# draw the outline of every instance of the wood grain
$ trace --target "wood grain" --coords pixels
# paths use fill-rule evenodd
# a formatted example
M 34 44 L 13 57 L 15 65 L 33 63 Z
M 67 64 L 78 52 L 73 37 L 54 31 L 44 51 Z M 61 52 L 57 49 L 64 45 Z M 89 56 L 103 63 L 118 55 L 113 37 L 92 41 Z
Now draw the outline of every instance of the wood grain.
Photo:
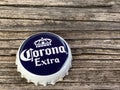
M 1 2 L 0 0 L 1 5 L 12 5 L 10 4 L 15 5 L 17 4 L 18 6 L 19 4 L 22 5 L 27 5 L 25 4 L 30 5 L 35 5 L 50 6 L 83 6 L 81 7 L 86 6 L 108 6 L 116 4 L 116 3 L 119 4 L 119 0 L 88 0 L 90 1 L 86 0 L 75 0 L 77 1 L 71 0 L 58 0 L 60 1 L 56 0 L 43 0 L 45 1 L 41 0 L 35 0 L 37 1 L 29 0 L 21 0 L 23 1 L 17 0 L 9 0 L 11 1 L 7 0 L 2 0 Z
M 1 23 L 0 21 L 0 31 L 4 31 L 2 32 L 7 31 L 9 33 L 10 31 L 14 32 L 12 31 L 22 31 L 20 32 L 24 31 L 28 32 L 29 31 L 38 31 L 36 32 L 40 31 L 38 32 L 48 31 L 53 32 L 58 31 L 62 33 L 63 31 L 67 31 L 69 33 L 70 33 L 69 31 L 81 31 L 85 32 L 89 30 L 90 31 L 111 31 L 109 32 L 117 30 L 118 32 L 120 28 L 119 22 L 103 22 L 97 21 L 99 22 L 89 21 L 82 22 L 80 21 L 64 21 L 48 20 L 27 20 L 21 19 L 23 20 L 15 19 L 0 19 Z
M 120 0 L 21 0 L 1 0 L 0 3 L 0 90 L 120 90 Z M 54 86 L 50 85 L 43 87 L 42 85 L 36 86 L 32 83 L 27 83 L 26 79 L 20 77 L 21 75 L 17 70 L 17 66 L 15 65 L 16 55 L 18 49 L 25 39 L 34 34 L 42 32 L 47 32 L 45 31 L 55 33 L 61 36 L 67 41 L 71 48 L 73 57 L 72 66 L 69 72 L 69 75 L 65 76 L 64 80 L 55 84 Z
M 112 21 L 119 22 L 120 20 L 119 14 L 120 15 L 118 12 L 120 11 L 120 10 L 116 11 L 116 9 L 105 9 L 105 10 L 100 8 L 100 11 L 98 8 L 97 10 L 93 9 L 92 10 L 88 9 L 84 9 L 84 10 L 80 8 L 65 8 L 51 7 L 35 8 L 27 8 L 19 7 L 21 8 L 11 7 L 0 7 L 0 18 L 6 18 L 17 19 L 15 18 L 20 19 L 26 19 L 30 20 L 28 19 L 37 20 L 44 20 L 42 19 L 49 20 L 74 20 L 87 21 L 85 20 L 90 21 Z
M 81 40 L 92 40 L 90 39 L 95 40 L 100 39 L 98 40 L 102 39 L 101 40 L 103 39 L 104 43 L 106 39 L 106 42 L 110 42 L 110 40 L 114 39 L 118 40 L 117 39 L 119 40 L 120 36 L 120 32 L 118 31 L 113 31 L 115 30 L 111 31 L 63 31 L 65 32 L 61 31 L 56 32 L 52 31 L 52 32 L 57 34 L 65 38 L 65 39 L 74 40 L 74 39 Z M 41 30 L 36 32 L 32 31 L 33 32 L 21 32 L 23 31 L 17 32 L 19 31 L 13 32 L 6 32 L 0 31 L 0 38 L 4 40 L 5 39 L 9 40 L 7 39 L 14 39 L 12 40 L 19 39 L 23 40 L 26 39 L 28 37 L 29 37 L 33 34 L 39 33 L 42 32 Z

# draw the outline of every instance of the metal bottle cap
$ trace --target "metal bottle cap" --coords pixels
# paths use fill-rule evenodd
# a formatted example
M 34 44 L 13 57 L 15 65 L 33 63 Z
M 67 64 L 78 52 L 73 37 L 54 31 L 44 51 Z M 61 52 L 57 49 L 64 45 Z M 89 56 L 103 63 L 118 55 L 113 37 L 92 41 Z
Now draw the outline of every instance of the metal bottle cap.
M 64 76 L 68 74 L 68 70 L 69 70 L 71 66 L 72 56 L 70 48 L 65 40 L 59 36 L 55 34 L 47 32 L 43 32 L 43 33 L 36 34 L 32 36 L 31 36 L 23 42 L 19 49 L 17 53 L 16 59 L 17 71 L 20 72 L 22 77 L 26 78 L 28 82 L 32 82 L 36 85 L 41 84 L 45 86 L 48 84 L 50 84 L 54 85 L 57 81 L 61 81 L 62 80 Z

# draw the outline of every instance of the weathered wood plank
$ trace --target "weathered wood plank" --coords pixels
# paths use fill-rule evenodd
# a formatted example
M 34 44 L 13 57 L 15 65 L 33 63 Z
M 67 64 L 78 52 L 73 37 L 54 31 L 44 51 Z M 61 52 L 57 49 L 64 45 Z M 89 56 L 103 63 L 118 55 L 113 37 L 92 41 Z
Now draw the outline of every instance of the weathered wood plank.
M 12 49 L 8 48 L 10 49 L 6 48 L 6 49 L 1 48 L 0 51 L 0 55 L 3 56 L 15 56 L 17 52 L 18 49 Z
M 75 55 L 87 54 L 100 55 L 120 55 L 120 49 L 118 49 L 112 48 L 114 49 L 110 48 L 112 49 L 108 48 L 100 48 L 102 49 L 98 48 L 99 49 L 95 48 L 71 48 L 72 50 L 72 54 Z M 5 56 L 6 55 L 7 56 L 11 56 L 16 55 L 17 51 L 18 51 L 18 47 L 13 49 L 14 48 L 8 48 L 10 47 L 2 48 L 4 47 L 0 48 L 0 55 Z M 70 44 L 70 43 L 69 42 L 69 44 Z
M 21 0 L 23 1 L 17 0 L 2 0 L 1 2 L 0 0 L 0 4 L 3 5 L 20 5 L 20 4 L 24 5 L 28 4 L 26 5 L 33 5 L 48 6 L 82 6 L 80 7 L 89 6 L 109 6 L 113 5 L 120 2 L 118 1 L 120 0 L 106 0 L 108 1 L 104 0 L 88 0 L 90 1 L 86 0 L 74 0 L 76 1 L 72 0 L 58 0 L 60 1 L 56 0 L 43 0 L 45 1 L 39 0 L 34 1 L 32 0 Z
M 0 61 L 7 61 L 8 62 L 12 61 L 12 62 L 16 60 L 16 57 L 14 56 L 0 56 Z
M 72 68 L 77 68 L 84 69 L 84 70 L 88 68 L 89 69 L 98 69 L 96 70 L 100 69 L 103 70 L 107 69 L 111 69 L 112 67 L 112 70 L 118 69 L 117 70 L 120 68 L 120 61 L 111 60 L 113 61 L 108 60 L 100 61 L 96 60 L 90 61 L 91 60 L 86 61 L 82 60 L 77 60 L 73 59 L 72 64 Z M 15 61 L 14 57 L 13 60 L 9 60 L 9 57 L 7 61 L 6 61 L 2 59 L 1 61 L 0 59 L 0 67 L 1 69 L 10 68 L 16 68 L 17 66 L 15 65 Z
M 97 31 L 104 30 L 120 30 L 120 27 L 119 23 L 113 22 L 89 22 L 73 21 L 61 21 L 45 20 L 24 20 L 8 19 L 0 19 L 0 30 L 5 31 L 28 31 L 26 32 L 31 31 L 40 31 L 38 32 L 43 31 L 66 31 L 71 30 L 69 31 L 76 30 L 99 30 Z
M 106 7 L 92 8 L 80 8 L 66 7 L 19 7 L 5 6 L 0 5 L 0 10 L 1 14 L 7 13 L 11 13 L 12 15 L 11 10 L 16 16 L 18 13 L 22 15 L 18 15 L 18 17 L 22 17 L 23 15 L 21 14 L 28 14 L 28 16 L 25 17 L 29 17 L 30 12 L 31 13 L 33 13 L 33 15 L 38 15 L 36 14 L 42 13 L 39 15 L 44 15 L 42 14 L 48 15 L 48 13 L 52 14 L 53 13 L 57 13 L 57 12 L 65 14 L 66 13 L 74 13 L 72 12 L 77 13 L 75 12 L 81 13 L 79 12 L 84 13 L 88 13 L 86 14 L 93 13 L 102 13 L 100 12 L 107 13 L 119 13 L 120 12 L 119 8 L 120 6 L 118 5 L 116 5 L 112 7 Z M 51 10 L 52 13 L 50 13 Z M 10 16 L 12 17 L 11 14 Z M 6 14 L 5 16 L 7 16 Z M 56 18 L 55 16 L 54 18 Z M 39 11 L 40 10 L 42 11 Z
M 62 21 L 46 20 L 24 20 L 8 19 L 0 19 L 0 30 L 3 31 L 28 31 L 26 32 L 31 31 L 40 31 L 38 32 L 43 31 L 66 31 L 71 30 L 69 31 L 76 30 L 99 30 L 97 31 L 104 30 L 120 30 L 120 26 L 119 23 L 113 22 L 89 22 L 73 21 Z
M 96 85 L 92 83 L 91 84 L 87 83 L 86 84 L 84 83 L 80 84 L 82 83 L 71 83 L 73 84 L 68 83 L 67 83 L 68 85 L 69 84 L 69 88 L 68 86 L 64 86 L 67 84 L 65 82 L 64 85 L 62 82 L 60 86 L 56 85 L 58 86 L 51 86 L 51 85 L 44 87 L 40 85 L 38 86 L 37 87 L 32 84 L 15 84 L 17 85 L 11 84 L 4 84 L 0 85 L 0 88 L 3 90 L 9 90 L 7 89 L 12 90 L 16 90 L 14 89 L 21 90 L 28 90 L 26 88 L 30 87 L 29 88 L 29 90 L 74 90 L 72 89 L 77 90 L 119 90 L 120 89 L 119 84 L 120 83 L 116 83 L 116 85 L 113 83 L 107 83 L 109 84 L 101 83 L 97 83 L 97 85 Z M 112 88 L 111 86 L 112 84 Z
M 49 85 L 49 86 L 44 87 L 40 85 L 38 86 L 36 86 L 32 84 L 15 84 L 17 85 L 13 84 L 1 84 L 0 86 L 1 90 L 9 90 L 7 89 L 12 90 L 17 90 L 15 89 L 20 90 L 28 90 L 27 88 L 29 88 L 29 90 L 71 90 L 75 89 L 73 90 L 84 90 L 82 89 L 86 90 L 90 90 L 91 88 L 89 86 L 85 85 L 85 86 L 78 83 L 74 83 L 70 84 L 69 82 L 68 84 L 70 85 L 67 86 L 63 86 L 67 84 L 65 83 L 66 84 L 61 83 L 61 85 L 59 85 L 55 86 L 57 85 L 53 86 Z M 109 88 L 111 87 L 107 87 L 105 88 Z M 73 84 L 76 85 L 74 86 L 72 84 Z M 69 86 L 71 85 L 72 85 L 73 86 Z
M 72 48 L 71 47 L 73 56 L 76 55 L 82 55 L 80 54 L 85 55 L 91 55 L 89 54 L 98 55 L 120 55 L 120 49 L 106 49 L 108 48 L 104 49 L 106 48 L 102 49 L 98 49 L 92 48 L 91 49 L 87 48 Z M 18 48 L 14 49 L 10 48 L 3 48 L 5 49 L 1 48 L 0 51 L 0 56 L 15 56 L 18 50 Z
M 117 60 L 120 60 L 120 56 L 119 58 L 120 55 L 95 55 L 91 54 L 93 55 L 89 55 L 83 54 L 85 55 L 77 55 L 73 57 L 73 59 L 82 60 L 115 60 L 113 59 Z
M 89 55 L 86 54 L 82 55 L 77 55 L 75 56 L 74 54 L 73 59 L 77 60 L 81 60 L 84 61 L 82 60 L 89 61 L 89 60 L 92 61 L 96 60 L 101 61 L 105 61 L 106 60 L 111 61 L 109 60 L 115 61 L 119 61 L 120 59 L 120 55 Z M 4 57 L 6 56 L 2 56 L 1 55 L 0 60 L 13 61 L 15 60 L 15 56 L 10 56 Z
M 106 49 L 108 48 L 104 49 L 106 48 L 102 49 L 98 49 L 92 48 L 93 49 L 83 48 L 79 49 L 81 48 L 77 49 L 79 48 L 74 49 L 76 48 L 72 48 L 72 51 L 73 55 L 78 54 L 91 54 L 95 55 L 93 54 L 97 55 L 101 54 L 99 55 L 119 55 L 120 54 L 120 50 L 118 49 Z
M 89 45 L 102 45 L 100 44 L 105 45 L 114 45 L 118 46 L 120 44 L 120 40 L 118 39 L 114 40 L 110 39 L 106 40 L 98 40 L 100 39 L 96 40 L 92 39 L 94 40 L 90 39 L 92 40 L 87 39 L 89 40 L 85 39 L 81 40 L 75 40 L 77 39 L 73 40 L 75 39 L 71 40 L 72 39 L 68 40 L 66 38 L 66 40 L 71 47 L 75 45 L 82 45 L 80 46 Z M 16 40 L 12 39 L 14 40 L 0 40 L 0 46 L 1 44 L 0 48 L 17 48 L 24 42 L 24 38 L 23 40 Z
M 27 14 L 28 16 L 25 17 L 33 16 L 38 14 L 43 15 L 43 14 L 47 15 L 48 13 L 51 14 L 53 14 L 49 12 L 58 13 L 57 12 L 64 14 L 67 13 L 81 13 L 79 12 L 84 13 L 103 13 L 101 12 L 106 13 L 118 13 L 120 12 L 119 8 L 120 6 L 118 5 L 116 5 L 112 7 L 106 7 L 92 8 L 80 8 L 66 7 L 21 7 L 17 6 L 19 7 L 5 6 L 1 6 L 0 4 L 0 10 L 1 14 L 5 14 L 5 16 L 8 16 L 4 13 L 9 13 L 13 14 L 11 13 L 12 11 L 15 15 L 15 17 L 18 13 L 18 17 L 22 17 L 23 15 L 21 14 L 25 14 L 25 15 Z M 20 13 L 21 15 L 21 16 L 19 15 Z M 13 16 L 11 15 L 10 15 L 11 17 Z M 30 15 L 31 14 L 33 15 Z
M 73 58 L 74 58 L 72 62 L 73 68 L 78 68 L 80 69 L 81 67 L 81 70 L 86 70 L 87 68 L 95 70 L 97 69 L 98 70 L 104 70 L 108 69 L 115 70 L 119 70 L 120 68 L 119 63 L 120 65 L 119 56 L 113 55 L 115 56 L 105 55 L 101 56 L 103 55 L 82 55 L 80 56 L 73 56 Z M 15 61 L 16 57 L 14 56 L 0 56 L 0 67 L 1 69 L 4 68 L 2 69 L 7 68 L 16 68 Z M 111 59 L 112 57 L 112 61 Z
M 72 54 L 75 55 L 82 55 L 80 54 L 86 55 L 87 53 L 87 55 L 91 54 L 96 55 L 120 55 L 120 49 L 112 49 L 106 48 L 102 49 L 101 47 L 101 49 L 91 48 L 92 49 L 86 48 L 71 48 L 72 50 Z M 0 55 L 3 56 L 15 56 L 18 50 L 18 48 L 12 49 L 14 48 L 9 48 L 5 47 L 7 48 L 0 48 Z
M 72 39 L 68 40 L 70 39 L 66 40 L 71 47 L 73 52 L 73 54 L 82 54 L 87 53 L 96 54 L 94 53 L 98 54 L 96 53 L 101 54 L 118 54 L 119 56 L 119 53 L 120 55 L 119 50 L 111 51 L 113 50 L 106 50 L 106 51 L 101 49 L 102 52 L 98 53 L 100 52 L 95 51 L 96 49 L 93 48 L 93 49 L 89 50 L 91 49 L 88 50 L 87 48 L 87 50 L 83 48 L 82 50 L 82 46 L 83 47 L 91 46 L 93 45 L 94 47 L 95 45 L 100 47 L 99 48 L 107 48 L 105 49 L 110 48 L 112 49 L 112 46 L 114 50 L 116 47 L 116 49 L 120 47 L 119 44 L 120 44 L 120 40 L 117 39 L 115 40 L 110 39 L 112 40 L 107 39 L 109 40 L 89 40 L 85 39 L 81 40 L 73 40 L 75 39 L 71 40 Z M 0 55 L 13 55 L 18 51 L 16 51 L 23 42 L 25 40 L 16 40 L 12 39 L 14 40 L 0 40 L 0 46 L 1 44 L 0 48 L 1 50 Z M 92 50 L 94 49 L 94 51 Z M 99 50 L 98 48 L 97 51 L 98 50 Z M 8 49 L 10 50 L 7 50 Z
M 110 40 L 115 40 L 116 39 L 117 40 L 118 39 L 119 41 L 120 37 L 120 31 L 113 31 L 115 30 L 111 31 L 76 31 L 72 30 L 74 31 L 69 32 L 71 31 L 65 31 L 63 32 L 59 31 L 57 32 L 53 31 L 53 33 L 55 33 L 66 39 L 74 40 L 75 39 L 79 40 L 80 39 L 85 40 L 83 39 L 92 40 L 97 40 L 95 39 L 100 40 L 102 39 L 104 42 L 110 42 Z M 19 39 L 17 40 L 21 39 L 22 39 L 22 40 L 27 38 L 34 34 L 39 33 L 40 33 L 40 31 L 36 32 L 32 31 L 33 32 L 21 32 L 23 31 L 17 32 L 19 31 L 13 32 L 4 32 L 0 31 L 0 39 L 4 39 L 2 40 L 9 39 L 9 40 L 12 39 L 14 40 Z
M 92 68 L 96 69 L 94 68 L 99 69 L 106 69 L 111 68 L 109 69 L 114 68 L 114 69 L 117 68 L 115 69 L 120 68 L 119 65 L 120 67 L 120 61 L 113 61 L 115 60 L 111 61 L 113 60 L 109 61 L 108 60 L 104 61 L 96 61 L 98 60 L 91 61 L 87 60 L 89 61 L 77 60 L 73 60 L 72 63 L 72 67 L 75 68 Z
M 77 69 L 71 69 L 69 75 L 65 77 L 63 81 L 61 82 L 70 83 L 120 83 L 119 77 L 120 79 L 119 73 L 120 75 L 120 70 L 93 70 L 85 69 L 87 70 Z M 26 80 L 21 78 L 20 75 L 21 74 L 17 72 L 12 70 L 11 68 L 11 71 L 7 71 L 5 68 L 4 70 L 6 70 L 6 71 L 2 71 L 0 74 L 1 74 L 3 75 L 1 76 L 0 77 L 0 83 L 7 84 L 11 84 L 9 83 L 14 84 L 25 84 L 26 82 Z M 4 75 L 5 73 L 5 76 L 3 76 Z
M 67 40 L 67 41 L 69 44 L 71 46 L 73 55 L 88 54 L 99 54 L 104 55 L 102 54 L 109 55 L 113 55 L 117 54 L 115 55 L 120 55 L 119 48 L 120 40 Z M 1 44 L 0 49 L 0 55 L 15 55 L 17 52 L 17 50 L 24 40 L 2 40 L 4 41 L 0 41 L 0 46 Z M 87 49 L 87 47 L 91 48 L 92 49 Z M 106 49 L 108 50 L 103 50 L 102 50 L 103 48 Z M 109 50 L 110 49 L 117 49 L 115 50 Z M 96 49 L 96 48 L 100 48 L 101 49 Z M 93 45 L 93 49 L 92 47 Z
M 91 10 L 91 11 L 87 9 L 85 10 L 84 8 L 84 11 L 79 8 L 52 8 L 54 7 L 48 8 L 49 7 L 43 8 L 22 8 L 8 7 L 4 8 L 6 7 L 0 7 L 0 18 L 19 19 L 25 19 L 42 20 L 47 19 L 51 20 L 49 19 L 54 20 L 76 20 L 87 21 L 85 20 L 90 21 L 113 21 L 117 22 L 118 21 L 119 23 L 120 19 L 120 16 L 119 18 L 120 14 L 118 13 L 114 13 L 114 9 L 112 14 L 111 12 L 110 14 L 109 8 L 106 13 L 103 8 L 103 11 L 99 11 L 99 10 L 98 8 L 95 12 L 95 10 Z M 109 14 L 108 12 L 109 10 Z

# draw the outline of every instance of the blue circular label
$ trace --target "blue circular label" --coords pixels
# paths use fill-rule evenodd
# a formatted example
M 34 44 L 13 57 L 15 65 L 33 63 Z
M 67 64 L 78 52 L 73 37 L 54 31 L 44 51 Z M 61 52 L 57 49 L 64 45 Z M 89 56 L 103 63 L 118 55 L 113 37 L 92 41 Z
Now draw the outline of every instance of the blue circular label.
M 68 57 L 68 48 L 64 40 L 59 37 L 58 35 L 51 33 L 41 33 L 34 35 L 28 38 L 22 45 L 19 51 L 19 57 L 20 61 L 24 68 L 28 70 L 30 72 L 37 75 L 48 75 L 53 74 L 60 70 L 64 64 L 66 60 Z

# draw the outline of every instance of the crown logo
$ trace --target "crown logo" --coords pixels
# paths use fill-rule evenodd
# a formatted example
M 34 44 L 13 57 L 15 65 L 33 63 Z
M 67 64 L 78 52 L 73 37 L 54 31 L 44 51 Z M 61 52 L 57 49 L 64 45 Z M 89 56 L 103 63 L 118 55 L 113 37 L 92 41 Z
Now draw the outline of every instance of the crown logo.
M 34 43 L 36 47 L 36 48 L 49 46 L 51 45 L 52 40 L 48 38 L 43 38 L 42 36 L 42 38 L 35 41 Z

